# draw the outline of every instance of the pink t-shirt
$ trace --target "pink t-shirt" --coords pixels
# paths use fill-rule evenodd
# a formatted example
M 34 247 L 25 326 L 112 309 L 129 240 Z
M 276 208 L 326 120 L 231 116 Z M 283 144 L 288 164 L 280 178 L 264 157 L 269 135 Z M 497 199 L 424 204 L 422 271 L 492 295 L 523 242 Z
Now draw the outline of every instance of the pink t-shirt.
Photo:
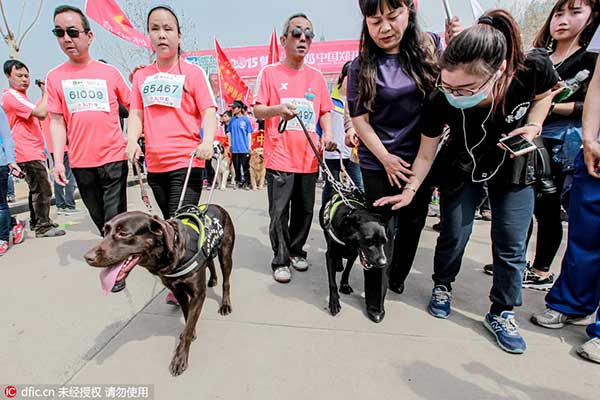
M 120 127 L 119 118 L 119 102 L 128 108 L 130 99 L 130 90 L 121 73 L 113 66 L 93 60 L 88 64 L 84 66 L 76 66 L 67 62 L 51 70 L 47 75 L 48 111 L 54 114 L 60 114 L 64 117 L 67 128 L 67 139 L 69 146 L 69 160 L 72 168 L 89 168 L 101 166 L 108 163 L 126 160 L 126 140 Z
M 16 156 L 16 161 L 20 163 L 39 160 L 44 161 L 46 157 L 44 153 L 44 144 L 38 118 L 32 115 L 32 112 L 36 106 L 31 102 L 25 93 L 12 89 L 4 89 L 3 92 L 1 102 L 8 119 L 13 138 Z
M 159 173 L 172 171 L 188 167 L 191 154 L 201 142 L 200 131 L 202 124 L 201 114 L 204 110 L 217 107 L 211 87 L 203 69 L 186 61 L 182 61 L 167 70 L 161 71 L 155 63 L 137 71 L 133 78 L 131 105 L 131 110 L 143 110 L 143 125 L 145 140 L 145 156 L 149 172 Z M 193 166 L 203 168 L 206 161 L 195 158 Z
M 316 133 L 316 124 L 322 115 L 331 111 L 334 107 L 325 81 L 320 71 L 304 64 L 301 70 L 294 70 L 281 63 L 264 66 L 257 79 L 257 86 L 256 103 L 270 106 L 287 103 L 294 104 L 308 130 L 315 145 L 319 146 L 318 137 Z M 266 168 L 285 172 L 300 173 L 313 173 L 318 171 L 318 162 L 296 118 L 287 122 L 287 130 L 282 134 L 278 132 L 280 117 L 265 119 L 265 136 L 264 151 Z

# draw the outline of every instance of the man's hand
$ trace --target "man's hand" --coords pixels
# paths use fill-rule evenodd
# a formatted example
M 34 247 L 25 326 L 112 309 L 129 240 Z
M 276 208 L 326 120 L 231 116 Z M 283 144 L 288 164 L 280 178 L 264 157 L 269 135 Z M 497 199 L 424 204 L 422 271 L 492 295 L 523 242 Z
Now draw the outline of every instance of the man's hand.
M 200 159 L 208 160 L 212 158 L 213 154 L 213 147 L 212 143 L 204 142 L 199 145 L 198 146 L 195 151 L 195 156 Z
M 141 157 L 142 153 L 142 152 L 141 148 L 137 142 L 129 141 L 128 141 L 126 149 L 126 154 L 128 159 L 132 162 L 137 162 L 137 160 Z
M 326 151 L 333 151 L 337 149 L 337 144 L 335 143 L 333 134 L 329 133 L 323 133 L 322 140 L 323 146 Z
M 584 141 L 583 146 L 584 158 L 588 173 L 593 177 L 600 179 L 600 144 L 598 141 L 588 142 Z
M 357 147 L 359 144 L 359 139 L 355 132 L 351 130 L 350 130 L 346 132 L 345 137 L 345 145 L 349 147 Z
M 297 113 L 296 112 L 296 106 L 292 104 L 288 104 L 287 103 L 283 104 L 278 105 L 278 115 L 285 120 L 288 121 L 295 117 Z
M 53 173 L 54 181 L 60 185 L 61 186 L 66 186 L 68 183 L 68 179 L 67 181 L 66 176 L 65 167 L 63 163 L 55 163 L 54 166 Z
M 9 174 L 13 175 L 14 176 L 23 174 L 22 173 L 22 171 L 19 166 L 15 163 L 9 163 L 8 166 L 9 170 Z M 16 175 L 15 174 L 16 172 Z

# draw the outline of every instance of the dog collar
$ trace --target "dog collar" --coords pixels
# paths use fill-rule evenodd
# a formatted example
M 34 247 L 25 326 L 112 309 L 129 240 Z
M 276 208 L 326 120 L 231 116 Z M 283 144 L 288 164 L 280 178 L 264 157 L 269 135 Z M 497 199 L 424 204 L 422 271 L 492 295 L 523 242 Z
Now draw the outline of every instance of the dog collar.
M 333 229 L 332 224 L 335 214 L 338 210 L 339 206 L 344 203 L 344 199 L 338 194 L 335 194 L 327 203 L 325 207 L 324 213 L 325 225 L 327 232 L 334 241 L 343 246 L 347 246 L 344 242 L 336 236 Z M 354 199 L 348 199 L 348 201 L 355 204 L 361 208 L 365 208 L 364 204 Z

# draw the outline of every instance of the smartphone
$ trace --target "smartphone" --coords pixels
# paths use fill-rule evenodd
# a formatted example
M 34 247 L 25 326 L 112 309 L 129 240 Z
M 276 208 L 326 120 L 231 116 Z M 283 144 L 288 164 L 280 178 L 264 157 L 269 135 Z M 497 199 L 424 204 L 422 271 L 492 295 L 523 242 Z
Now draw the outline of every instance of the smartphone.
M 448 21 L 452 20 L 453 16 L 450 8 L 449 1 L 450 0 L 443 0 L 443 3 L 446 15 Z
M 500 139 L 499 143 L 503 145 L 509 152 L 515 156 L 519 156 L 528 152 L 536 148 L 536 145 L 531 142 L 521 135 L 517 135 L 515 136 L 510 136 Z
M 25 173 L 22 171 L 19 172 L 15 169 L 11 169 L 9 173 L 13 176 L 20 179 L 24 179 L 25 177 Z

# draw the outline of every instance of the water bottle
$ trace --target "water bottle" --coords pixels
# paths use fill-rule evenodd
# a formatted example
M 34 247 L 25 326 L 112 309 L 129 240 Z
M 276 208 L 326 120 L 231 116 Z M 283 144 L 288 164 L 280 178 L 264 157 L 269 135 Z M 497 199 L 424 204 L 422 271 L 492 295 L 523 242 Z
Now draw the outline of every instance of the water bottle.
M 584 81 L 589 77 L 591 71 L 584 69 L 576 74 L 575 77 L 565 81 L 565 87 L 554 99 L 554 103 L 560 103 L 565 101 L 571 96 L 578 90 L 579 90 Z

